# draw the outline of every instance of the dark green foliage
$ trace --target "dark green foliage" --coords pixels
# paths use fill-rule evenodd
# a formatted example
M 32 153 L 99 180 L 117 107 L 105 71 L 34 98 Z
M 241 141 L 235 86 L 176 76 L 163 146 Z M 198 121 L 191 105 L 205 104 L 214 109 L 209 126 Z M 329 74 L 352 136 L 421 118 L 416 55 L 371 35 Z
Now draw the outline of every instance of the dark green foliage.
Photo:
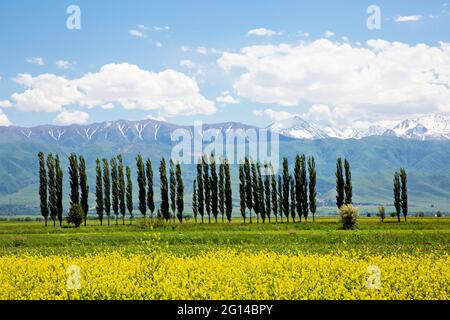
M 117 226 L 118 221 L 119 209 L 119 192 L 118 171 L 117 160 L 116 158 L 112 158 L 110 163 L 111 167 L 111 171 L 112 195 L 112 207 L 115 217 L 115 221 Z
M 86 170 L 86 165 L 85 160 L 83 156 L 79 156 L 79 163 L 80 185 L 80 204 L 83 210 L 84 216 L 84 223 L 86 226 L 86 222 L 89 209 L 88 201 L 89 193 L 89 188 L 87 175 Z
M 400 222 L 401 206 L 401 191 L 400 180 L 400 176 L 398 172 L 395 172 L 393 180 L 394 203 L 394 206 L 396 210 L 396 214 L 397 216 L 398 222 Z
M 278 195 L 277 186 L 276 177 L 274 173 L 272 164 L 270 164 L 271 172 L 271 186 L 272 206 L 272 211 L 275 216 L 275 217 L 277 223 L 278 217 Z
M 245 197 L 246 205 L 250 213 L 250 223 L 252 223 L 252 211 L 253 207 L 252 190 L 252 181 L 250 163 L 248 157 L 245 157 L 244 167 L 245 179 L 245 189 L 246 195 Z
M 278 175 L 278 185 L 277 189 L 278 201 L 278 211 L 281 221 L 283 221 L 283 188 L 282 179 L 281 175 Z
M 300 155 L 297 154 L 295 161 L 294 171 L 295 187 L 295 198 L 296 210 L 300 220 L 301 222 L 302 214 L 303 214 L 302 205 L 303 201 L 302 200 L 302 191 L 303 187 L 301 161 Z
M 175 174 L 174 163 L 171 158 L 170 162 L 169 176 L 170 196 L 170 207 L 172 214 L 172 218 L 175 223 L 176 209 L 176 181 Z
M 153 182 L 153 173 L 152 164 L 150 159 L 146 159 L 146 169 L 147 189 L 147 206 L 151 214 L 151 218 L 153 218 L 153 214 L 155 209 L 154 199 Z
M 306 159 L 304 155 L 303 154 L 300 158 L 300 190 L 301 198 L 300 196 L 301 206 L 301 211 L 306 223 L 308 215 L 309 211 L 308 204 L 308 187 L 307 174 L 307 170 Z
M 244 225 L 246 221 L 246 188 L 245 179 L 244 164 L 239 164 L 239 181 L 240 181 L 239 185 L 240 205 L 240 213 L 244 220 Z
M 225 210 L 228 221 L 231 222 L 232 213 L 233 209 L 232 195 L 231 178 L 231 171 L 229 163 L 227 159 L 225 158 L 224 162 L 225 176 Z
M 49 212 L 47 200 L 47 180 L 46 165 L 45 156 L 43 152 L 39 152 L 38 156 L 39 162 L 39 188 L 40 206 L 41 214 L 44 219 L 45 223 L 47 227 L 47 223 Z
M 184 184 L 181 171 L 181 167 L 179 163 L 177 163 L 176 168 L 176 188 L 177 186 L 176 193 L 176 198 L 177 216 L 178 220 L 179 220 L 181 224 L 183 220 L 184 202 Z
M 162 158 L 160 164 L 159 172 L 160 174 L 160 179 L 161 187 L 160 185 L 161 196 L 160 213 L 167 222 L 170 218 L 169 205 L 168 184 L 166 169 L 166 163 L 164 158 Z
M 408 203 L 407 184 L 407 174 L 405 169 L 401 167 L 400 171 L 401 191 L 401 202 L 402 212 L 404 216 L 405 221 L 406 221 L 408 210 Z
M 291 217 L 293 222 L 295 222 L 296 212 L 296 194 L 295 181 L 294 177 L 291 176 L 290 181 L 291 181 L 290 192 L 290 201 L 291 199 L 290 207 L 290 211 Z
M 103 189 L 104 196 L 104 211 L 107 217 L 108 221 L 108 225 L 110 225 L 110 221 L 111 201 L 110 196 L 111 192 L 110 179 L 110 175 L 109 164 L 108 160 L 104 158 L 103 161 L 103 180 L 104 190 Z
M 192 208 L 195 221 L 197 224 L 198 210 L 198 197 L 197 182 L 194 178 L 193 185 L 193 189 L 192 204 Z
M 79 182 L 78 165 L 78 161 L 77 157 L 75 153 L 71 153 L 69 157 L 69 168 L 70 190 L 70 202 L 71 206 L 75 204 L 79 204 Z
M 201 217 L 202 223 L 204 222 L 204 210 L 205 206 L 204 201 L 204 193 L 203 172 L 203 163 L 202 165 L 203 160 L 198 158 L 198 162 L 196 166 L 197 172 L 197 209 L 198 213 Z
M 259 206 L 258 204 L 259 213 L 264 224 L 266 216 L 265 209 L 264 190 L 264 185 L 261 173 L 261 167 L 259 161 L 257 164 L 258 188 L 258 196 Z
M 126 208 L 125 189 L 126 189 L 125 184 L 125 178 L 123 160 L 122 155 L 119 154 L 117 157 L 118 163 L 118 180 L 119 200 L 119 209 L 122 216 L 122 220 L 123 226 L 125 223 Z
M 209 170 L 208 157 L 209 156 L 205 155 L 202 157 L 203 177 L 204 198 L 204 203 L 207 215 L 208 215 L 208 223 L 212 222 L 211 221 L 211 196 L 210 183 Z
M 257 218 L 257 222 L 259 223 L 260 206 L 259 191 L 258 175 L 257 170 L 257 166 L 256 164 L 253 160 L 251 163 L 251 172 L 252 176 L 251 181 L 252 191 L 253 209 L 255 213 Z
M 344 204 L 344 180 L 343 176 L 342 159 L 338 157 L 336 165 L 336 205 L 338 209 Z
M 309 207 L 313 217 L 313 223 L 315 220 L 315 216 L 317 207 L 316 202 L 316 194 L 317 196 L 316 187 L 316 174 L 315 161 L 314 157 L 310 157 L 308 161 L 309 181 Z
M 145 219 L 147 210 L 146 187 L 146 176 L 144 163 L 141 155 L 139 154 L 136 158 L 137 176 L 138 190 L 139 206 L 139 210 L 144 217 Z
M 47 158 L 47 163 L 48 185 L 48 205 L 50 213 L 50 217 L 53 222 L 54 226 L 55 225 L 57 217 L 57 204 L 56 183 L 56 179 L 55 160 L 54 155 L 50 153 Z
M 133 197 L 132 193 L 133 187 L 132 188 L 131 168 L 128 166 L 126 166 L 126 178 L 127 182 L 126 187 L 126 204 L 127 208 L 130 218 L 130 224 L 133 218 Z
M 216 169 L 216 163 L 215 159 L 214 154 L 211 154 L 210 161 L 210 175 L 211 175 L 210 179 L 211 201 L 211 212 L 214 217 L 215 221 L 215 223 L 217 223 L 218 211 L 218 177 Z
M 286 157 L 284 157 L 283 162 L 283 177 L 282 206 L 283 212 L 288 222 L 289 220 L 289 216 L 290 210 L 289 205 L 290 191 L 289 193 L 290 187 L 290 177 L 289 172 L 288 161 Z
M 222 218 L 222 223 L 224 222 L 225 208 L 225 166 L 222 159 L 221 158 L 219 165 L 219 172 L 218 193 L 218 208 Z
M 68 214 L 67 221 L 70 224 L 74 224 L 77 229 L 81 224 L 84 218 L 84 213 L 83 209 L 80 204 L 73 204 L 70 209 Z
M 102 171 L 101 164 L 99 159 L 96 159 L 96 212 L 99 219 L 101 225 L 102 225 L 103 219 L 104 208 L 103 201 L 103 186 Z
M 346 158 L 344 162 L 345 174 L 345 188 L 344 186 L 345 192 L 345 204 L 352 204 L 352 187 L 351 174 L 349 162 Z
M 264 165 L 265 174 L 264 181 L 264 189 L 265 209 L 265 214 L 268 218 L 270 224 L 271 216 L 271 209 L 272 211 L 271 202 L 272 198 L 271 197 L 271 193 L 270 186 L 271 182 L 270 179 L 269 166 L 266 162 Z
M 61 167 L 61 163 L 58 155 L 57 154 L 55 159 L 56 181 L 56 198 L 57 216 L 60 226 L 62 226 L 63 212 L 63 172 Z

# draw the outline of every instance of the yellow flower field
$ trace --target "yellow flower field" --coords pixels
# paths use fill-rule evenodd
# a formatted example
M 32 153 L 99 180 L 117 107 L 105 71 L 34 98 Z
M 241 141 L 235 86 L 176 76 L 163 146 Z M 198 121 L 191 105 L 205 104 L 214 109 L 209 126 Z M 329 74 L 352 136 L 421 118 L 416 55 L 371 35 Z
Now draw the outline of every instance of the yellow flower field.
M 425 254 L 420 256 L 401 254 L 378 256 L 343 252 L 332 254 L 283 254 L 265 251 L 240 253 L 232 250 L 214 250 L 206 253 L 190 256 L 182 256 L 159 251 L 126 255 L 120 252 L 100 253 L 77 257 L 63 256 L 35 256 L 24 254 L 17 256 L 10 255 L 0 257 L 0 299 L 450 299 L 450 259 L 448 255 Z

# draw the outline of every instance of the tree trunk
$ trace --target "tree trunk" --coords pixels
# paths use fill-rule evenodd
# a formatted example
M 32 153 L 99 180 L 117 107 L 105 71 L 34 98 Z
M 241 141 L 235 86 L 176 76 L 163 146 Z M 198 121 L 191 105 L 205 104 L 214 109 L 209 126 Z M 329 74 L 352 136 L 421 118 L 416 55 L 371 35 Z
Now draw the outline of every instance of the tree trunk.
M 47 218 L 44 218 L 45 222 L 45 227 L 47 227 Z

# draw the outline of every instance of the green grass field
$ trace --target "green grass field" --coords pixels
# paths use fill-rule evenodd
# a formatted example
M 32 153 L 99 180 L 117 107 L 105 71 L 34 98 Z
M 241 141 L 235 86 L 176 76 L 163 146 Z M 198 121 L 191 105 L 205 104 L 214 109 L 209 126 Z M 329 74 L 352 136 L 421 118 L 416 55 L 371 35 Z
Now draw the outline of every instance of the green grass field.
M 409 218 L 407 222 L 398 223 L 391 218 L 387 218 L 383 224 L 376 218 L 359 218 L 359 229 L 352 231 L 341 230 L 336 218 L 317 218 L 315 224 L 308 220 L 308 223 L 263 223 L 243 224 L 242 220 L 236 219 L 230 224 L 226 223 L 196 224 L 192 221 L 181 224 L 165 223 L 154 224 L 147 219 L 146 223 L 141 219 L 134 219 L 133 224 L 102 226 L 96 221 L 88 221 L 88 225 L 78 228 L 66 227 L 54 227 L 51 223 L 46 228 L 42 222 L 22 222 L 4 221 L 0 222 L 0 255 L 20 254 L 28 252 L 41 255 L 58 254 L 80 255 L 100 251 L 119 250 L 132 253 L 144 244 L 156 246 L 172 253 L 190 255 L 214 249 L 233 248 L 250 251 L 268 250 L 282 253 L 298 251 L 308 253 L 329 253 L 352 250 L 368 253 L 405 253 L 416 255 L 432 252 L 450 253 L 450 218 Z

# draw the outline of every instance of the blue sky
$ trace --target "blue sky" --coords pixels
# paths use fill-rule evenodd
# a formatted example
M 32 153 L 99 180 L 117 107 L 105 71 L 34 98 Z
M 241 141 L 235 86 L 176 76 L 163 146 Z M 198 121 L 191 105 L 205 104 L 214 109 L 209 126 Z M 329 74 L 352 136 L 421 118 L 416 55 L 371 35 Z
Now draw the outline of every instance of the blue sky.
M 0 124 L 30 126 L 47 123 L 85 123 L 121 119 L 140 119 L 151 117 L 190 125 L 195 119 L 207 122 L 239 121 L 264 126 L 297 114 L 312 121 L 363 126 L 370 122 L 389 121 L 430 113 L 450 113 L 450 79 L 450 5 L 444 1 L 345 1 L 345 6 L 335 1 L 57 1 L 1 1 L 0 6 L 0 111 Z M 81 30 L 69 30 L 66 26 L 67 6 L 76 4 L 81 10 Z M 369 16 L 365 11 L 373 3 L 380 8 L 381 30 L 368 30 L 366 23 Z

